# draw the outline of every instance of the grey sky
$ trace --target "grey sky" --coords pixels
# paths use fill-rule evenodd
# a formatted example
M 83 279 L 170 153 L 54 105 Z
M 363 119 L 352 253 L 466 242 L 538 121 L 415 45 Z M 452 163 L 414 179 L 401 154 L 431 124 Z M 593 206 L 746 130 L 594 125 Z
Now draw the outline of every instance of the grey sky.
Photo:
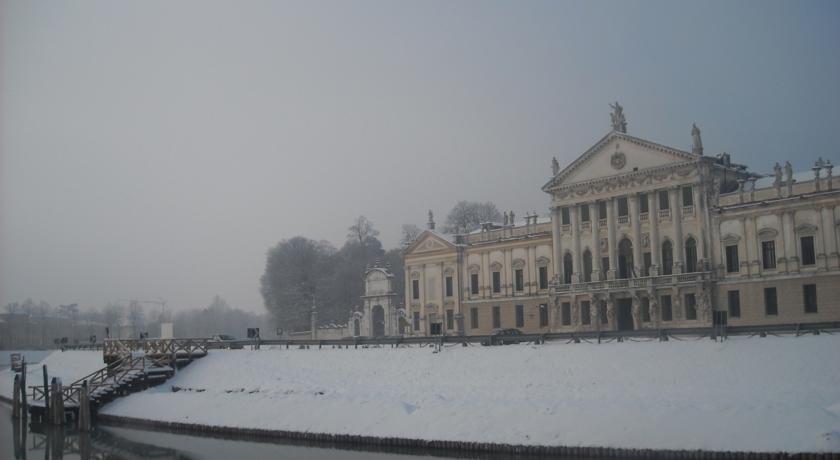
M 787 1 L 661 2 L 320 1 L 283 2 L 183 1 L 3 1 L 0 5 L 0 305 L 28 297 L 97 307 L 112 299 L 164 297 L 174 309 L 206 306 L 216 293 L 238 307 L 262 312 L 258 288 L 268 247 L 297 234 L 342 244 L 352 218 L 362 213 L 376 223 L 386 247 L 397 245 L 401 223 L 423 224 L 429 207 L 441 218 L 458 199 L 490 200 L 521 215 L 532 208 L 546 214 L 548 199 L 538 188 L 548 179 L 553 154 L 565 165 L 609 130 L 609 102 L 619 100 L 625 108 L 630 134 L 688 150 L 692 121 L 701 127 L 707 154 L 726 151 L 755 170 L 770 172 L 773 162 L 789 159 L 800 170 L 821 155 L 839 161 L 835 137 L 840 121 L 840 2 Z

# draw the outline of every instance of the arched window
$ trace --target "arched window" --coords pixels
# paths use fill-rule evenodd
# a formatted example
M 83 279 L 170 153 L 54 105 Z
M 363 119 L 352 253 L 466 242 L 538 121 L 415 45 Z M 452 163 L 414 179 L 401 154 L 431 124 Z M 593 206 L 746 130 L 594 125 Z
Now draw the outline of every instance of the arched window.
M 565 284 L 571 284 L 572 280 L 573 267 L 572 256 L 570 253 L 566 253 L 563 258 L 563 267 L 564 271 L 563 276 Z
M 697 254 L 696 241 L 691 237 L 685 242 L 685 247 L 686 272 L 697 272 Z
M 673 250 L 671 242 L 667 240 L 662 243 L 662 275 L 668 275 L 672 274 L 673 262 Z
M 583 276 L 585 282 L 591 282 L 592 268 L 592 254 L 588 249 L 583 252 Z

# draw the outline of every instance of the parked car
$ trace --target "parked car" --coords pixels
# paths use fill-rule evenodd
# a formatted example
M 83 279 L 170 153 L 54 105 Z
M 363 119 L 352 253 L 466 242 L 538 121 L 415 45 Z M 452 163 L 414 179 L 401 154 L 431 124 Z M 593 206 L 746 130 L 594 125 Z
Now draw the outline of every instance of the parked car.
M 505 329 L 493 329 L 490 333 L 488 339 L 483 340 L 481 344 L 485 346 L 499 345 L 516 344 L 520 343 L 522 340 L 522 333 L 520 330 L 513 328 L 509 328 Z
M 218 344 L 220 348 L 237 349 L 242 349 L 243 345 L 240 343 L 236 337 L 231 335 L 225 334 L 216 334 L 211 337 L 210 342 Z

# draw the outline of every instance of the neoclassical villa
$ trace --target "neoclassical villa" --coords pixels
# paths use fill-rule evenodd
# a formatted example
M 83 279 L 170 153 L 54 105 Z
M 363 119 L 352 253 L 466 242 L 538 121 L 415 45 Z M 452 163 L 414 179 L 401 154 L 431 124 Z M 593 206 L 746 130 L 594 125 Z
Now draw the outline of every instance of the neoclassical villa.
M 817 161 L 811 172 L 794 174 L 790 165 L 775 165 L 773 175 L 753 174 L 744 166 L 731 162 L 728 154 L 705 156 L 699 129 L 693 125 L 691 151 L 680 150 L 628 135 L 622 107 L 616 103 L 613 107 L 611 131 L 563 169 L 554 159 L 551 178 L 541 189 L 551 197 L 550 220 L 529 214 L 519 221 L 511 211 L 503 223 L 487 223 L 470 234 L 446 235 L 437 232 L 430 212 L 428 227 L 405 251 L 405 315 L 407 335 L 484 334 L 495 328 L 517 328 L 525 332 L 546 332 L 672 328 L 711 326 L 713 322 L 738 325 L 840 321 L 840 257 L 838 253 L 838 223 L 840 219 L 840 192 L 834 187 L 831 162 Z

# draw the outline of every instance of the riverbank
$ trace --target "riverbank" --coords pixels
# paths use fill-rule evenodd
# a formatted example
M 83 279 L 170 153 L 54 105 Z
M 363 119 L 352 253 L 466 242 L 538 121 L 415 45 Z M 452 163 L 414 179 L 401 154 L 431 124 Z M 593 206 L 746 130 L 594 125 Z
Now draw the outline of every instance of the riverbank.
M 593 447 L 633 449 L 777 452 L 840 452 L 840 336 L 825 335 L 804 337 L 733 339 L 723 344 L 704 340 L 695 342 L 525 345 L 501 347 L 450 347 L 437 354 L 430 348 L 401 348 L 277 350 L 218 350 L 191 364 L 163 386 L 114 401 L 103 409 L 104 421 L 110 416 L 234 430 L 254 430 L 410 440 L 518 446 Z

